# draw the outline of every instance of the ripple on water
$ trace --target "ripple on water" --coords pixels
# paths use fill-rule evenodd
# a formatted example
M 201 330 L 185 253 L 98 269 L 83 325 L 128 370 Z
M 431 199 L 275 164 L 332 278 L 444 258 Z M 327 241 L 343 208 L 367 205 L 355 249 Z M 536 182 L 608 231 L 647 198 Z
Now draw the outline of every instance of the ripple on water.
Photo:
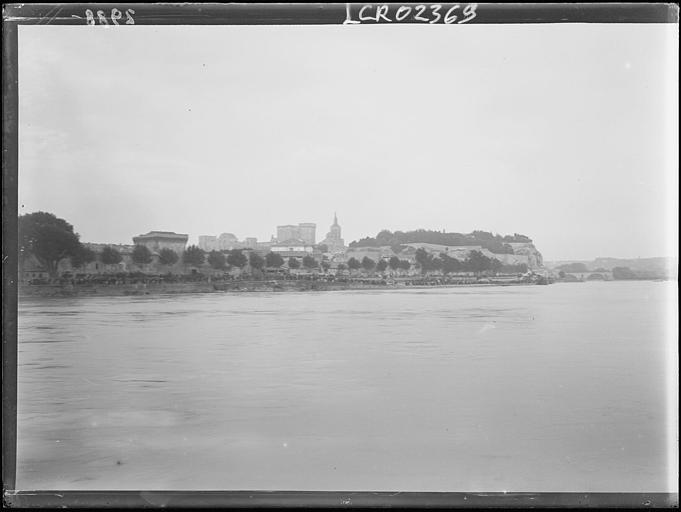
M 153 475 L 164 474 L 160 487 L 182 482 L 189 487 L 237 482 L 244 487 L 322 488 L 330 482 L 347 487 L 399 488 L 403 475 L 415 475 L 443 490 L 455 482 L 473 486 L 488 475 L 499 488 L 558 490 L 605 488 L 619 491 L 662 488 L 665 480 L 664 411 L 664 327 L 655 322 L 664 303 L 652 283 L 599 284 L 579 286 L 374 291 L 259 295 L 253 294 L 91 299 L 60 307 L 52 299 L 19 307 L 19 482 L 23 488 L 79 480 L 72 486 L 92 489 L 117 484 L 145 486 Z M 451 445 L 452 432 L 471 433 L 464 444 Z M 633 300 L 644 288 L 651 297 L 648 301 Z M 111 465 L 125 462 L 112 482 Z M 448 426 L 447 443 L 436 434 Z M 59 310 L 83 313 L 59 316 Z M 327 474 L 324 467 L 339 467 Z M 576 463 L 563 463 L 567 455 Z

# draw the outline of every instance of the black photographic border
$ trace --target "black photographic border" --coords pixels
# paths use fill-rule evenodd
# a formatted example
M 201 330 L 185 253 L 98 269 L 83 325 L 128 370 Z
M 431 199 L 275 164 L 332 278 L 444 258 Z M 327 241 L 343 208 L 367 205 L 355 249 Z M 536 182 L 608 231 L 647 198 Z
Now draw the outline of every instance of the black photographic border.
M 402 508 L 407 507 L 430 508 L 678 508 L 678 493 L 628 493 L 432 492 L 246 491 L 190 491 L 186 490 L 160 491 L 62 491 L 56 490 L 16 491 L 17 379 L 17 299 L 18 255 L 17 232 L 18 196 L 18 25 L 83 25 L 87 23 L 86 10 L 110 13 L 114 8 L 123 13 L 132 9 L 136 25 L 281 25 L 344 24 L 349 7 L 356 14 L 360 6 L 382 4 L 200 4 L 123 4 L 98 3 L 90 4 L 3 4 L 2 67 L 3 125 L 2 185 L 2 450 L 3 505 L 12 508 L 36 508 L 69 507 L 77 508 L 256 507 Z M 679 5 L 670 3 L 612 3 L 492 4 L 478 3 L 474 24 L 567 23 L 669 23 L 678 25 Z M 417 23 L 410 18 L 401 23 Z M 120 25 L 126 22 L 124 13 Z M 403 3 L 413 7 L 417 3 Z

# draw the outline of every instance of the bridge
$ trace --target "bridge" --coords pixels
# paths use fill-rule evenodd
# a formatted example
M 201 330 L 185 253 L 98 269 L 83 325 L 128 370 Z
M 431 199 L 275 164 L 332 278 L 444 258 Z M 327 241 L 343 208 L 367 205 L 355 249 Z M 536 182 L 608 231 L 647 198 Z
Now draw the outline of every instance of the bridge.
M 608 281 L 613 280 L 612 271 L 587 271 L 585 272 L 565 272 L 565 276 L 572 276 L 581 281 L 596 280 L 601 280 Z

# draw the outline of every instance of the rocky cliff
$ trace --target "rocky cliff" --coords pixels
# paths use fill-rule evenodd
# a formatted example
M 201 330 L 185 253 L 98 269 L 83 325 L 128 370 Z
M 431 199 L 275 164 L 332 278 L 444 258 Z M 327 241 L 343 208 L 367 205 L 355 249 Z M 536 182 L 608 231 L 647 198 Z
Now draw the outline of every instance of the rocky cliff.
M 533 243 L 517 242 L 508 243 L 513 249 L 515 255 L 521 255 L 526 256 L 528 260 L 527 263 L 530 268 L 536 268 L 543 267 L 543 258 L 540 252 L 536 248 Z

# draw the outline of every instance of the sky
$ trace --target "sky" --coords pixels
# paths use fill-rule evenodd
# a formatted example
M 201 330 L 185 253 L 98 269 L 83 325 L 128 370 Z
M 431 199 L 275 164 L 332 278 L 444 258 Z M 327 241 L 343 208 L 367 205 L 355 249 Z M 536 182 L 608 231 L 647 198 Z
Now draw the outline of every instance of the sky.
M 132 243 L 132 237 L 155 229 L 187 233 L 191 244 L 201 235 L 226 233 L 268 241 L 280 224 L 317 223 L 317 240 L 324 238 L 336 211 L 346 243 L 379 232 L 422 228 L 464 233 L 477 229 L 503 234 L 521 233 L 530 236 L 546 260 L 678 256 L 678 25 L 668 24 L 579 24 L 467 25 L 213 26 L 19 26 L 19 214 L 46 210 L 69 221 L 85 242 Z

